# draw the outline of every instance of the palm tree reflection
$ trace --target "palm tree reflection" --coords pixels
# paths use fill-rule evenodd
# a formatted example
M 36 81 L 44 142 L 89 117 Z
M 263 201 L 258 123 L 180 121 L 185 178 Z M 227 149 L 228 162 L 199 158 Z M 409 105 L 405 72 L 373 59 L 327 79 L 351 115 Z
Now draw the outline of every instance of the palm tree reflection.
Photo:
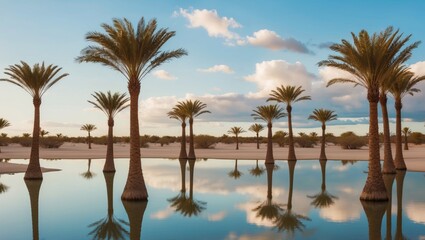
M 175 197 L 169 199 L 167 200 L 171 203 L 171 207 L 175 209 L 175 211 L 180 213 L 186 217 L 198 216 L 202 211 L 206 209 L 206 202 L 200 201 L 193 198 L 193 184 L 194 168 L 196 160 L 192 160 L 180 159 L 180 163 L 182 182 L 182 188 L 179 194 Z M 186 194 L 185 181 L 185 167 L 187 161 L 189 162 L 190 180 L 190 187 L 189 198 Z
M 5 193 L 9 188 L 9 187 L 0 182 L 0 194 Z M 1 173 L 0 176 L 1 178 Z
M 297 161 L 288 161 L 289 175 L 290 184 L 289 189 L 288 199 L 287 203 L 286 208 L 274 221 L 276 228 L 280 231 L 285 231 L 292 236 L 296 230 L 303 231 L 305 226 L 302 220 L 306 220 L 310 221 L 310 218 L 296 213 L 292 211 L 292 198 L 293 190 L 294 174 L 295 166 Z
M 88 159 L 88 170 L 85 172 L 80 174 L 82 177 L 88 180 L 89 180 L 96 176 L 96 174 L 90 171 L 91 163 L 91 159 Z
M 279 214 L 283 209 L 282 208 L 282 204 L 278 204 L 273 202 L 272 199 L 272 187 L 273 169 L 275 164 L 264 164 L 266 165 L 267 177 L 267 200 L 265 201 L 251 211 L 257 212 L 256 216 L 261 218 L 262 220 L 266 219 L 272 221 L 277 218 L 278 218 Z
M 258 160 L 256 160 L 256 166 L 253 168 L 249 170 L 250 174 L 256 177 L 258 177 L 262 175 L 264 173 L 265 169 L 261 167 L 259 167 L 258 162 Z
M 388 202 L 386 212 L 386 235 L 385 239 L 391 240 L 392 238 L 392 226 L 391 222 L 392 214 L 392 195 L 393 183 L 395 178 L 395 174 L 384 174 L 383 177 L 385 186 L 387 191 L 389 201 L 388 199 Z
M 403 236 L 402 225 L 402 209 L 403 193 L 404 179 L 406 174 L 406 170 L 397 170 L 396 175 L 397 196 L 397 222 L 396 226 L 395 239 L 405 239 L 407 238 Z
M 147 201 L 130 201 L 122 200 L 123 205 L 128 216 L 130 228 L 130 239 L 133 240 L 140 240 L 141 238 L 141 232 L 144 213 L 146 209 L 147 205 Z
M 310 203 L 316 208 L 325 208 L 329 207 L 335 203 L 334 199 L 338 199 L 339 198 L 329 193 L 326 189 L 326 165 L 327 161 L 322 161 L 324 160 L 320 161 L 320 162 L 322 177 L 321 192 L 311 196 L 306 196 L 314 200 Z
M 368 221 L 369 231 L 369 239 L 374 240 L 380 240 L 381 238 L 381 227 L 383 215 L 384 215 L 387 207 L 388 202 L 386 201 L 366 201 L 360 200 L 360 201 L 362 205 Z
M 232 178 L 236 179 L 240 178 L 243 174 L 242 172 L 238 170 L 238 168 L 237 164 L 238 160 L 236 158 L 235 161 L 235 166 L 233 171 L 231 171 L 228 173 L 229 177 L 233 177 Z
M 38 219 L 39 205 L 39 194 L 42 182 L 42 179 L 38 179 L 36 180 L 24 180 L 29 193 L 31 210 L 32 222 L 32 226 L 33 240 L 38 240 L 39 238 L 39 223 Z
M 87 226 L 94 229 L 87 235 L 92 235 L 94 240 L 99 239 L 110 239 L 119 240 L 128 238 L 129 232 L 122 226 L 124 225 L 128 226 L 129 224 L 123 220 L 114 218 L 113 201 L 113 185 L 115 172 L 104 172 L 103 174 L 105 179 L 107 192 L 108 210 L 107 216 Z

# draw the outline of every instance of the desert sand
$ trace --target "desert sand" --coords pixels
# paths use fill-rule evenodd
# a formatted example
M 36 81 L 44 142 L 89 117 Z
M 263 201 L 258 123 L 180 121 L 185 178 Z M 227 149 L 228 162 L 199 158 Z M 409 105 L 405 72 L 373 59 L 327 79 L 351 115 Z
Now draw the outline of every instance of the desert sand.
M 235 150 L 235 144 L 225 144 L 219 143 L 212 149 L 195 149 L 197 158 L 220 159 L 261 160 L 265 158 L 266 152 L 266 144 L 261 144 L 260 149 L 256 149 L 256 144 L 248 143 L 240 144 L 239 150 Z M 106 145 L 98 145 L 92 144 L 92 149 L 88 149 L 87 144 L 73 143 L 66 143 L 57 149 L 48 149 L 40 148 L 40 159 L 104 159 L 106 154 Z M 344 150 L 339 146 L 329 145 L 326 149 L 327 156 L 329 160 L 368 160 L 368 151 L 367 147 L 357 150 Z M 425 172 L 425 146 L 419 145 L 409 145 L 409 150 L 403 152 L 408 171 L 421 171 Z M 180 143 L 174 143 L 162 147 L 158 144 L 150 144 L 148 148 L 141 148 L 141 152 L 142 158 L 177 158 L 180 150 Z M 21 146 L 17 144 L 10 144 L 9 146 L 1 147 L 0 159 L 28 159 L 30 154 L 30 148 Z M 318 159 L 320 152 L 320 146 L 313 148 L 296 148 L 296 155 L 299 160 L 313 160 Z M 26 165 L 0 162 L 0 173 L 9 173 L 22 172 L 26 170 Z M 129 144 L 123 144 L 119 143 L 114 145 L 114 158 L 129 158 Z M 285 160 L 287 155 L 288 148 L 274 145 L 274 156 L 276 160 Z M 395 150 L 395 146 L 393 146 L 393 155 Z M 381 147 L 381 159 L 383 155 Z

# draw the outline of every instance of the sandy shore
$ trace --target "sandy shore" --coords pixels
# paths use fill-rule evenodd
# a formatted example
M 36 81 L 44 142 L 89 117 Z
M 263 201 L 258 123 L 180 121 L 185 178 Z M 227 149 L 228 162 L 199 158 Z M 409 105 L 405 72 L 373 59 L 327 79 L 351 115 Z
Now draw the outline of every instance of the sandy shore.
M 250 143 L 240 144 L 239 150 L 235 150 L 235 144 L 223 144 L 219 143 L 212 149 L 195 149 L 197 158 L 220 159 L 260 159 L 264 159 L 266 154 L 266 145 L 262 144 L 258 150 L 255 144 Z M 58 149 L 46 149 L 40 148 L 40 158 L 45 159 L 101 159 L 105 158 L 106 150 L 106 145 L 92 145 L 92 149 L 88 149 L 86 144 L 65 143 Z M 142 148 L 141 151 L 142 158 L 177 158 L 180 150 L 180 143 L 169 144 L 162 147 L 158 144 L 150 144 L 149 148 Z M 409 171 L 425 171 L 425 145 L 410 145 L 409 151 L 404 151 L 404 155 L 407 167 Z M 337 146 L 327 146 L 326 151 L 329 160 L 368 160 L 368 149 L 364 148 L 357 150 L 344 150 Z M 16 143 L 5 147 L 1 147 L 0 159 L 28 159 L 30 154 L 30 148 L 22 147 Z M 311 160 L 318 159 L 320 152 L 320 146 L 313 148 L 295 148 L 298 160 Z M 129 158 L 129 144 L 114 144 L 114 154 L 115 158 Z M 25 165 L 19 166 L 10 165 L 10 163 L 1 163 L 0 168 L 0 173 L 21 172 Z M 276 160 L 285 160 L 287 155 L 288 147 L 281 148 L 276 145 L 274 147 L 274 156 Z M 395 150 L 395 146 L 393 146 L 393 155 Z M 382 149 L 381 150 L 381 157 L 383 156 Z

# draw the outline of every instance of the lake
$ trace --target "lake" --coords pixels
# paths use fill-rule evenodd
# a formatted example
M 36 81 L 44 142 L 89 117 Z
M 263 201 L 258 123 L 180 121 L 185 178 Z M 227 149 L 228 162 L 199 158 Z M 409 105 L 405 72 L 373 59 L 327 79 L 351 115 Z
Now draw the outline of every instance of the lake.
M 104 160 L 41 160 L 42 167 L 63 169 L 61 171 L 44 173 L 43 181 L 23 181 L 23 173 L 11 175 L 7 174 L 0 175 L 0 239 L 14 240 L 31 239 L 189 239 L 363 239 L 383 237 L 416 239 L 425 240 L 425 175 L 421 172 L 399 172 L 395 175 L 385 176 L 385 184 L 392 193 L 390 201 L 381 203 L 363 203 L 358 199 L 367 175 L 367 162 L 302 160 L 294 162 L 276 161 L 276 166 L 265 166 L 264 161 L 202 159 L 194 161 L 180 161 L 176 159 L 142 159 L 143 171 L 149 194 L 149 201 L 145 203 L 122 202 L 120 198 L 128 172 L 128 159 L 115 159 L 117 173 L 108 175 L 102 172 Z M 24 160 L 10 160 L 14 163 L 28 163 Z

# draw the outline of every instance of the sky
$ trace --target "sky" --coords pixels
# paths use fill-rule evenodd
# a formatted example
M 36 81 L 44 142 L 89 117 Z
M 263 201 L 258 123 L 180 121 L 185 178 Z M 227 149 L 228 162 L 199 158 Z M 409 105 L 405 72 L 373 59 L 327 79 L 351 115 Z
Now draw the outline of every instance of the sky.
M 247 130 L 255 122 L 251 115 L 257 106 L 268 104 L 266 100 L 272 90 L 281 85 L 295 85 L 303 87 L 313 100 L 294 103 L 293 108 L 293 124 L 295 133 L 319 132 L 319 123 L 307 119 L 315 108 L 326 108 L 336 112 L 338 120 L 328 123 L 327 131 L 337 134 L 348 131 L 364 134 L 368 131 L 368 105 L 364 89 L 342 84 L 325 88 L 327 81 L 345 73 L 331 68 L 319 68 L 317 63 L 332 54 L 329 45 L 345 39 L 351 41 L 351 32 L 358 33 L 362 28 L 371 33 L 379 32 L 391 25 L 406 36 L 412 35 L 410 43 L 425 40 L 423 25 L 425 18 L 421 10 L 425 7 L 424 1 L 271 1 L 246 1 L 242 0 L 224 1 L 159 1 L 41 0 L 34 1 L 12 0 L 0 0 L 0 78 L 5 78 L 4 69 L 23 60 L 31 65 L 38 63 L 53 64 L 62 68 L 61 72 L 70 74 L 55 85 L 43 96 L 41 108 L 41 127 L 52 135 L 83 136 L 87 134 L 79 129 L 84 124 L 89 123 L 97 125 L 94 136 L 107 135 L 107 119 L 103 112 L 93 108 L 87 101 L 93 100 L 92 93 L 100 91 L 127 92 L 126 78 L 119 73 L 100 64 L 75 62 L 81 50 L 91 44 L 85 40 L 86 33 L 95 31 L 102 32 L 101 23 L 111 24 L 113 18 L 128 18 L 135 26 L 142 17 L 146 20 L 157 19 L 158 26 L 177 33 L 163 46 L 163 50 L 183 48 L 188 52 L 187 56 L 165 63 L 154 70 L 142 80 L 139 117 L 141 134 L 158 135 L 180 135 L 180 122 L 168 118 L 166 114 L 177 102 L 187 99 L 197 99 L 207 104 L 207 108 L 212 113 L 199 116 L 195 121 L 194 134 L 224 135 L 232 126 L 239 126 Z M 30 95 L 18 87 L 6 82 L 0 82 L 0 117 L 8 120 L 12 125 L 0 131 L 11 137 L 32 132 L 34 111 Z M 424 131 L 425 108 L 425 81 L 417 86 L 422 92 L 403 100 L 403 125 L 420 132 Z M 411 58 L 407 63 L 416 75 L 425 75 L 425 42 L 414 50 Z M 119 136 L 129 136 L 129 111 L 125 110 L 115 117 L 114 135 Z M 389 104 L 391 133 L 395 133 L 395 113 L 393 109 L 393 101 L 390 97 Z M 287 118 L 274 122 L 274 131 L 280 130 L 287 131 Z M 248 130 L 240 136 L 254 136 Z

